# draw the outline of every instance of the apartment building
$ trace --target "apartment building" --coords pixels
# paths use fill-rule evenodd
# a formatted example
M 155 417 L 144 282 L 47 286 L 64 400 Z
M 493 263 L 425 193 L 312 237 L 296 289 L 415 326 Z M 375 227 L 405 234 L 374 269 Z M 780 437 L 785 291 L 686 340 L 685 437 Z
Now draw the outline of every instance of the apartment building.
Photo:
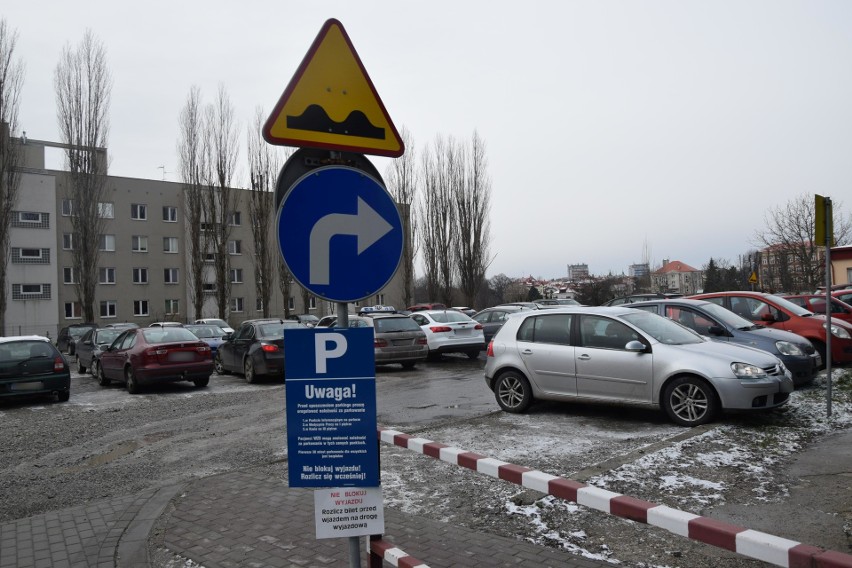
M 194 314 L 188 286 L 189 262 L 187 251 L 183 185 L 176 182 L 108 176 L 105 194 L 99 207 L 105 226 L 101 235 L 94 321 L 102 326 L 112 322 L 133 321 L 141 325 L 164 320 L 186 322 L 203 317 L 218 317 L 214 294 L 215 286 L 211 261 L 204 277 L 206 295 L 202 313 Z M 63 149 L 64 144 L 27 139 L 23 144 L 19 198 L 10 232 L 10 253 L 7 284 L 8 304 L 4 335 L 37 333 L 54 337 L 62 327 L 83 321 L 83 313 L 75 285 L 76 277 L 73 261 L 74 235 L 71 220 L 75 206 L 70 197 L 69 172 L 45 169 L 45 151 L 49 148 Z M 239 190 L 238 206 L 229 218 L 231 235 L 228 244 L 231 290 L 226 318 L 233 327 L 246 319 L 262 317 L 263 309 L 255 289 L 254 243 L 248 204 L 249 190 Z M 289 298 L 282 297 L 275 270 L 272 293 L 269 309 L 271 315 L 311 313 L 320 317 L 336 311 L 336 304 L 308 295 L 306 299 L 299 285 L 293 281 Z M 401 305 L 403 294 L 399 272 L 382 291 L 358 304 Z M 277 251 L 277 235 L 273 219 L 269 238 Z

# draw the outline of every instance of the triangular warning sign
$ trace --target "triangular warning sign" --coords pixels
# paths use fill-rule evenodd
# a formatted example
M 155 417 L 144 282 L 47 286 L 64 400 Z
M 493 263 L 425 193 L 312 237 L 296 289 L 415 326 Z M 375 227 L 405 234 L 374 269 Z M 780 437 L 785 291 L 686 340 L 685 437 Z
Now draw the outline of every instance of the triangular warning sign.
M 277 145 L 321 148 L 396 157 L 404 153 L 404 145 L 341 23 L 335 19 L 329 19 L 323 26 L 264 126 L 263 133 L 266 142 Z

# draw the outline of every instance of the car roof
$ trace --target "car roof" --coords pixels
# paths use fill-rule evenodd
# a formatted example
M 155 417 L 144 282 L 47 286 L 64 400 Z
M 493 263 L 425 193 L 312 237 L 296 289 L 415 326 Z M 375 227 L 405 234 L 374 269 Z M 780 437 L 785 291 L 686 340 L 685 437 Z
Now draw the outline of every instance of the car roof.
M 648 300 L 626 304 L 625 306 L 636 307 L 665 304 L 689 306 L 699 307 L 713 303 L 706 300 L 683 298 L 659 298 L 661 299 Z

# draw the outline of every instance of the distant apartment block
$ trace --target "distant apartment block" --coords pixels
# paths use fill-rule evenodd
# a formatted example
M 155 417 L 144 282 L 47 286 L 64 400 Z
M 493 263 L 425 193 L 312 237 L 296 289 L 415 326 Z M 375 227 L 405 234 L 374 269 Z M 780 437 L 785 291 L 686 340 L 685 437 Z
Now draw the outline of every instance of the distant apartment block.
M 574 281 L 574 282 L 586 280 L 589 278 L 589 269 L 587 264 L 575 264 L 567 266 L 568 272 L 567 276 L 569 281 Z
M 666 260 L 661 268 L 653 272 L 651 276 L 652 282 L 652 287 L 654 291 L 687 295 L 695 294 L 703 289 L 703 272 L 688 265 L 680 261 L 672 261 L 670 262 Z

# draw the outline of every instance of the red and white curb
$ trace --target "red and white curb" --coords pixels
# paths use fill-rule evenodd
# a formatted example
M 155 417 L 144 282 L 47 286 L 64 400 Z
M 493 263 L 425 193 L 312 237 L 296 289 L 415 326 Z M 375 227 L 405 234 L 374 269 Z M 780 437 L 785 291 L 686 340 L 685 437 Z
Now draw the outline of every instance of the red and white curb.
M 399 568 L 429 568 L 428 565 L 409 555 L 392 543 L 381 539 L 372 540 L 369 541 L 371 555 L 378 557 L 379 561 L 383 560 Z
M 785 568 L 852 568 L 852 555 L 826 550 L 794 541 L 626 496 L 568 479 L 552 475 L 425 439 L 411 436 L 395 430 L 378 428 L 378 437 L 382 441 L 496 478 L 507 481 L 613 515 L 662 528 L 679 535 Z

